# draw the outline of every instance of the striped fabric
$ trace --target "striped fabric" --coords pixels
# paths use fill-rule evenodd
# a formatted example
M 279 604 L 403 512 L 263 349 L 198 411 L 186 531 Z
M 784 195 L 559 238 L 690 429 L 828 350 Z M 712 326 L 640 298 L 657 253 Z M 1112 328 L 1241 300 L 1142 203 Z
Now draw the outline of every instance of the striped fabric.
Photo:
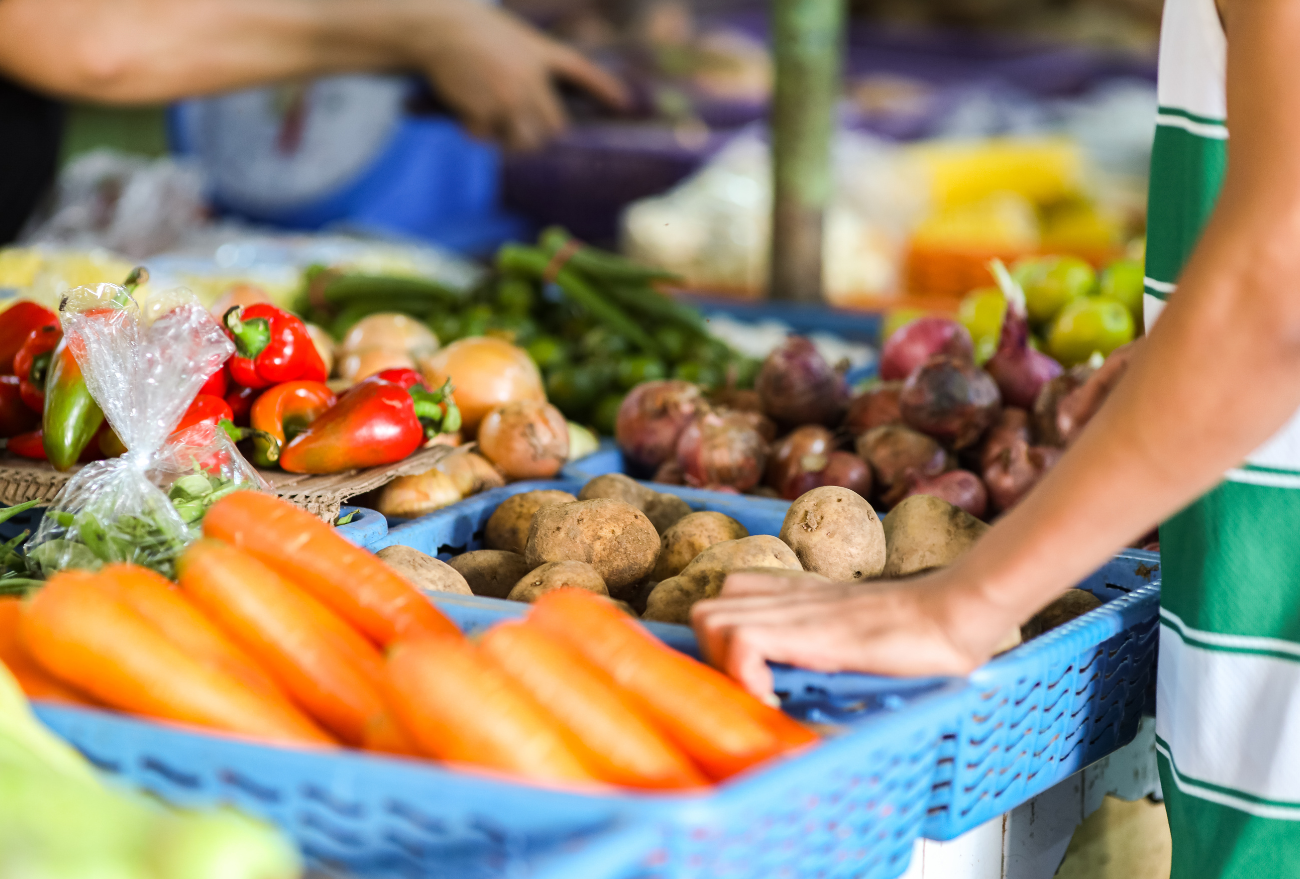
M 1267 879 L 1300 875 L 1300 415 L 1242 464 L 1228 472 L 1220 485 L 1160 526 L 1163 578 L 1157 709 L 1158 754 L 1174 845 L 1173 879 Z M 1226 168 L 1229 142 L 1225 94 L 1226 39 L 1213 0 L 1166 0 L 1161 39 L 1157 127 L 1153 149 L 1144 307 L 1148 327 L 1160 316 L 1215 204 Z

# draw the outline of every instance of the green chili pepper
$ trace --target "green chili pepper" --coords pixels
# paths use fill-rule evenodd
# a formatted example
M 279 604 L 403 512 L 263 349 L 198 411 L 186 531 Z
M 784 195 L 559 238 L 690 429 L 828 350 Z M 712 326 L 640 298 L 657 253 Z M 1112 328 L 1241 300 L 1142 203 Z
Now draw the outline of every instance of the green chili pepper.
M 47 375 L 43 428 L 43 443 L 47 458 L 57 471 L 66 471 L 71 468 L 94 438 L 104 421 L 103 413 L 90 394 L 79 366 L 69 349 L 65 337 L 54 350 Z

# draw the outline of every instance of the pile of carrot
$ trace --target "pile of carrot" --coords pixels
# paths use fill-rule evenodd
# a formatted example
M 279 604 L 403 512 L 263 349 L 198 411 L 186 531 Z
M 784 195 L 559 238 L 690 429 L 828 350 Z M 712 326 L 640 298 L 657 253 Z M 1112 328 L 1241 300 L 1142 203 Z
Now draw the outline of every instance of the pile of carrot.
M 204 536 L 178 559 L 176 584 L 143 567 L 114 563 L 97 572 L 67 571 L 57 574 L 27 599 L 0 599 L 0 657 L 32 697 L 101 706 L 284 745 L 321 748 L 341 745 L 478 766 L 541 782 L 680 789 L 707 785 L 817 739 L 807 728 L 750 696 L 726 676 L 665 646 L 610 602 L 587 592 L 567 590 L 543 596 L 525 619 L 498 624 L 476 642 L 465 637 L 425 596 L 371 553 L 354 546 L 310 514 L 269 495 L 239 491 L 213 505 L 204 522 Z

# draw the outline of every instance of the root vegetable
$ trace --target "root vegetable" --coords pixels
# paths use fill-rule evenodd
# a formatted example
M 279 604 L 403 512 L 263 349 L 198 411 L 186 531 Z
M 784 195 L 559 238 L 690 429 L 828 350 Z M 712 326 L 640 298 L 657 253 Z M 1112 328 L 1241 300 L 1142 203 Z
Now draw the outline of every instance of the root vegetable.
M 611 596 L 625 600 L 634 595 L 636 585 L 652 572 L 660 546 L 660 536 L 645 514 L 631 505 L 619 501 L 603 498 L 541 508 L 533 517 L 524 554 L 529 564 L 535 566 L 556 561 L 580 561 L 592 565 L 601 576 Z
M 532 570 L 521 554 L 499 550 L 476 550 L 452 558 L 447 564 L 462 575 L 474 595 L 493 598 L 505 599 L 518 582 Z
M 1062 374 L 1064 368 L 1051 357 L 1030 347 L 1028 318 L 1023 291 L 999 261 L 994 263 L 993 270 L 1007 300 L 1007 306 L 996 351 L 984 367 L 997 384 L 1004 403 L 1026 409 L 1032 406 L 1046 383 Z
M 906 489 L 908 480 L 928 478 L 942 474 L 948 467 L 948 455 L 935 440 L 904 425 L 888 425 L 872 429 L 858 438 L 856 445 L 857 454 L 870 465 L 876 491 L 888 506 L 896 503 Z
M 383 487 L 375 508 L 387 517 L 402 518 L 417 518 L 460 501 L 463 497 L 452 478 L 436 468 L 421 474 L 399 477 Z
M 433 354 L 439 347 L 439 341 L 426 325 L 405 314 L 394 312 L 385 312 L 367 316 L 352 326 L 340 341 L 338 348 L 341 356 L 373 350 L 384 350 L 405 352 L 413 358 L 417 358 Z
M 306 322 L 304 326 L 316 349 L 325 367 L 326 375 L 332 375 L 336 360 L 334 340 L 325 329 L 314 323 Z
M 535 514 L 544 507 L 572 503 L 578 500 L 571 493 L 557 490 L 537 490 L 514 495 L 501 503 L 489 518 L 485 526 L 484 543 L 489 549 L 502 550 L 523 555 L 526 547 L 530 527 Z
M 871 468 L 861 458 L 847 451 L 835 450 L 819 460 L 804 459 L 805 466 L 821 466 L 816 470 L 807 470 L 789 482 L 786 491 L 781 495 L 786 499 L 794 499 L 816 488 L 827 486 L 839 486 L 855 492 L 866 498 L 870 496 L 872 488 Z
M 994 511 L 1001 512 L 1007 510 L 1022 498 L 1056 462 L 1062 453 L 1060 449 L 1046 446 L 1030 446 L 1022 440 L 1017 439 L 1006 446 L 985 468 L 984 477 Z
M 940 355 L 926 362 L 909 377 L 900 396 L 900 406 L 904 420 L 908 425 L 958 450 L 974 445 L 997 417 L 1001 401 L 997 386 L 989 375 L 971 362 Z
M 887 578 L 900 578 L 950 564 L 988 530 L 988 525 L 943 499 L 927 495 L 917 495 L 905 499 L 892 509 L 882 522 L 887 553 L 883 576 Z
M 618 411 L 615 434 L 618 445 L 631 461 L 646 468 L 657 468 L 674 458 L 678 438 L 697 412 L 707 408 L 702 392 L 696 385 L 683 381 L 648 381 L 637 386 L 624 399 Z
M 1074 424 L 1062 425 L 1058 423 L 1058 411 L 1062 401 L 1085 384 L 1096 370 L 1085 364 L 1073 367 L 1044 386 L 1035 402 L 1033 409 L 1033 422 L 1034 432 L 1041 443 L 1051 446 L 1064 447 L 1068 435 Z
M 660 465 L 656 470 L 652 478 L 652 482 L 671 485 L 685 485 L 684 474 L 681 467 L 676 460 L 669 460 Z
M 888 424 L 901 423 L 902 418 L 899 400 L 903 385 L 903 381 L 883 382 L 861 393 L 850 402 L 843 424 L 843 429 L 853 436 L 858 436 L 873 428 Z
M 1101 606 L 1101 600 L 1088 590 L 1072 588 L 1036 614 L 1021 627 L 1021 636 L 1026 641 L 1033 639 L 1088 612 Z
M 879 371 L 880 377 L 886 381 L 905 380 L 919 367 L 935 355 L 945 355 L 972 362 L 974 358 L 974 347 L 969 333 L 961 323 L 951 319 L 939 317 L 922 317 L 903 325 L 888 338 L 882 349 Z
M 704 550 L 676 576 L 660 582 L 650 593 L 646 601 L 644 619 L 683 624 L 689 623 L 690 609 L 696 602 L 719 595 L 729 573 L 740 569 L 759 568 L 780 568 L 800 571 L 800 563 L 789 547 L 778 538 L 768 535 L 756 535 L 715 544 Z
M 683 518 L 691 514 L 692 510 L 686 502 L 676 495 L 665 493 L 656 493 L 647 503 L 643 511 L 658 533 L 662 534 Z
M 569 437 L 569 460 L 576 460 L 594 453 L 599 450 L 599 439 L 592 431 L 569 420 L 567 424 Z
M 676 576 L 684 569 L 704 550 L 719 543 L 748 537 L 749 533 L 745 527 L 730 517 L 718 512 L 706 511 L 689 514 L 665 531 L 661 538 L 661 549 L 651 579 L 659 582 Z
M 784 519 L 779 536 L 794 552 L 803 569 L 843 582 L 869 579 L 880 574 L 886 563 L 886 549 L 882 525 L 870 503 L 853 491 L 836 486 L 813 489 L 795 501 Z
M 406 579 L 424 591 L 430 591 L 468 595 L 473 594 L 465 577 L 446 563 L 408 546 L 394 545 L 379 550 L 376 555 Z
M 458 451 L 441 460 L 434 468 L 447 475 L 463 499 L 488 490 L 505 486 L 505 478 L 487 459 L 476 453 L 468 451 Z
M 953 470 L 935 477 L 914 481 L 904 497 L 927 495 L 940 498 L 958 507 L 976 518 L 983 518 L 988 509 L 988 493 L 984 484 L 975 474 L 965 470 Z
M 1055 421 L 1055 432 L 1061 446 L 1067 446 L 1074 440 L 1100 408 L 1114 388 L 1124 376 L 1138 343 L 1134 342 L 1113 351 L 1101 366 L 1093 372 L 1081 386 L 1063 395 L 1057 403 Z
M 1002 450 L 1017 442 L 1022 442 L 1027 445 L 1031 442 L 1030 417 L 1026 410 L 1014 407 L 1006 407 L 1000 413 L 998 419 L 986 434 L 979 453 L 980 471 L 987 469 L 992 462 L 1001 456 Z
M 380 372 L 391 369 L 414 369 L 417 363 L 403 350 L 385 349 L 370 349 L 363 351 L 341 355 L 338 364 L 338 377 L 348 384 L 354 384 Z
M 834 433 L 829 429 L 820 425 L 804 425 L 794 430 L 775 445 L 768 461 L 764 482 L 785 496 L 788 483 L 806 471 L 824 469 L 826 455 L 835 448 L 836 440 Z
M 548 403 L 535 401 L 517 401 L 493 410 L 481 422 L 478 434 L 479 447 L 484 456 L 511 479 L 542 479 L 554 476 L 567 460 L 569 448 L 567 423 L 558 409 Z
M 419 360 L 421 370 L 429 387 L 438 389 L 450 378 L 454 388 L 454 398 L 463 418 L 463 430 L 467 436 L 475 436 L 480 423 L 490 411 L 515 401 L 545 402 L 546 398 L 539 369 L 523 350 L 500 339 L 489 337 L 470 337 L 455 342 L 429 356 Z
M 755 387 L 762 401 L 764 413 L 779 423 L 789 427 L 808 424 L 834 425 L 838 423 L 847 404 L 849 393 L 843 375 L 826 362 L 810 340 L 800 337 L 792 337 L 766 357 L 756 380 Z
M 676 457 L 687 485 L 704 488 L 728 487 L 742 493 L 758 484 L 763 473 L 768 453 L 767 443 L 742 413 L 717 414 L 712 412 L 697 415 L 682 432 L 677 442 Z
M 580 589 L 604 596 L 610 595 L 606 585 L 599 573 L 592 565 L 577 561 L 560 561 L 544 564 L 524 575 L 510 591 L 506 599 L 530 604 L 546 593 L 566 588 Z
M 644 511 L 645 505 L 658 493 L 624 474 L 612 473 L 598 476 L 586 483 L 577 495 L 577 500 L 589 500 L 597 498 L 620 500 Z

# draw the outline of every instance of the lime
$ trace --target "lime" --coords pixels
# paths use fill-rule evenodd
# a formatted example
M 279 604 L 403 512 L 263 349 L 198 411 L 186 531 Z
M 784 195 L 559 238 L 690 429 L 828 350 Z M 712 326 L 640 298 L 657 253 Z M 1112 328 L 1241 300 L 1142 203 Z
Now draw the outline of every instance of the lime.
M 730 347 L 719 339 L 705 336 L 698 336 L 688 344 L 683 356 L 688 360 L 720 367 L 728 361 L 732 355 Z
M 1088 297 L 1070 302 L 1058 314 L 1051 328 L 1048 340 L 1048 352 L 1067 367 L 1087 361 L 1094 352 L 1107 355 L 1116 348 L 1133 340 L 1135 333 L 1134 317 L 1122 302 L 1102 297 Z
M 526 351 L 539 368 L 549 371 L 567 362 L 569 358 L 567 346 L 554 336 L 542 334 L 535 337 L 526 347 Z
M 982 365 L 996 352 L 999 343 L 1003 321 L 1006 310 L 1006 299 L 998 288 L 992 287 L 975 289 L 962 300 L 957 317 L 971 335 L 974 345 L 976 363 Z
M 531 312 L 535 303 L 535 296 L 533 286 L 530 282 L 524 279 L 513 277 L 506 277 L 501 279 L 497 286 L 495 299 L 498 309 L 505 314 L 525 316 Z
M 592 415 L 592 424 L 599 434 L 609 436 L 614 435 L 618 412 L 623 400 L 623 394 L 611 394 L 602 398 L 596 406 Z
M 617 379 L 619 386 L 625 390 L 629 390 L 643 382 L 664 379 L 667 375 L 667 370 L 662 361 L 656 358 L 647 356 L 635 356 L 620 360 L 617 369 Z
M 1144 272 L 1143 264 L 1135 260 L 1124 259 L 1113 262 L 1101 273 L 1098 295 L 1118 301 L 1126 306 L 1136 321 L 1141 321 L 1143 313 Z
M 1089 264 L 1080 258 L 1071 256 L 1051 256 L 1028 259 L 1018 262 L 1012 272 L 1013 277 L 1022 285 L 1026 298 L 1026 304 L 1030 322 L 1034 324 L 1048 323 L 1068 302 L 1088 294 L 1094 289 L 1096 281 L 1095 272 Z

